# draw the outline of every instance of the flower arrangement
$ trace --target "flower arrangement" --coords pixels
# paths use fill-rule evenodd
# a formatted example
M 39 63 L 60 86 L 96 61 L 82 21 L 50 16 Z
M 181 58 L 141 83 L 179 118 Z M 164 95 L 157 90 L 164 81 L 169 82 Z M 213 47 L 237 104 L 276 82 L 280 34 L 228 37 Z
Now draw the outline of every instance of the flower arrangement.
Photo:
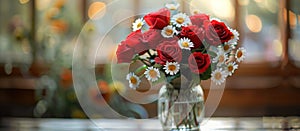
M 216 85 L 220 85 L 225 82 L 226 78 L 232 75 L 238 67 L 238 64 L 244 60 L 246 51 L 243 47 L 238 48 L 239 33 L 235 30 L 226 25 L 223 21 L 203 13 L 196 13 L 190 16 L 178 10 L 179 4 L 175 3 L 166 4 L 166 7 L 154 12 L 147 14 L 142 18 L 139 18 L 132 24 L 133 32 L 128 35 L 126 39 L 119 44 L 116 53 L 118 63 L 133 63 L 140 60 L 144 65 L 133 72 L 129 72 L 126 78 L 129 82 L 129 86 L 133 89 L 138 88 L 141 82 L 141 77 L 146 77 L 148 81 L 155 82 L 164 76 L 169 83 L 183 74 L 189 79 L 197 77 L 203 80 L 211 79 Z M 137 74 L 141 74 L 140 71 L 143 71 L 142 75 L 138 76 Z

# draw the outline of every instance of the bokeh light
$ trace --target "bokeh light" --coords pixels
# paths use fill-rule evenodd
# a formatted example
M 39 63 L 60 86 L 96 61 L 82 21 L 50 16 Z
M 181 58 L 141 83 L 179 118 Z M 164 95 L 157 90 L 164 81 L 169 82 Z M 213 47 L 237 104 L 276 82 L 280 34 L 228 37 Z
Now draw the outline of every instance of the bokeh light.
M 295 60 L 300 61 L 300 54 L 299 50 L 300 48 L 300 43 L 299 45 L 300 41 L 300 40 L 292 40 L 288 41 L 290 42 L 289 51 L 290 49 L 290 56 Z
M 213 10 L 213 12 L 217 17 L 226 18 L 233 18 L 235 14 L 234 9 L 231 3 L 227 0 L 221 0 L 223 1 L 217 0 L 210 0 L 210 4 Z
M 26 4 L 31 0 L 19 0 L 20 4 Z
M 225 19 L 231 22 L 234 20 L 235 16 L 235 11 L 232 2 L 232 0 L 212 0 L 208 1 L 204 0 L 191 0 L 190 3 L 190 11 L 191 15 L 192 13 L 193 15 L 195 11 L 202 13 L 201 12 L 213 13 L 210 15 L 212 15 L 221 19 Z
M 88 17 L 93 20 L 99 19 L 104 16 L 104 15 L 106 11 L 106 4 L 102 2 L 95 2 L 91 4 L 88 10 Z
M 297 16 L 294 12 L 290 11 L 289 12 L 289 17 L 290 27 L 292 28 L 296 28 L 297 22 Z
M 260 0 L 261 2 L 257 4 L 260 5 L 264 8 L 273 13 L 276 13 L 278 10 L 278 3 L 274 2 L 274 0 L 263 0 L 265 1 Z
M 261 31 L 263 24 L 262 26 L 262 22 L 261 20 L 258 16 L 254 15 L 248 15 L 246 18 L 246 24 L 248 28 L 251 32 L 257 33 Z
M 278 57 L 280 57 L 282 55 L 283 51 L 283 47 L 281 42 L 279 41 L 281 40 L 274 40 L 273 42 L 273 46 L 274 54 Z

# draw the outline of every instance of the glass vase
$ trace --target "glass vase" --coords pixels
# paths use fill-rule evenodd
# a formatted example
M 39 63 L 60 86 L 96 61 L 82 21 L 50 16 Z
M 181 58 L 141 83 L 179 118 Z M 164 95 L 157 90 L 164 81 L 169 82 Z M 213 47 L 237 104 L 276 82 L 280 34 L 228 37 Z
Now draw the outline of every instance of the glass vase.
M 199 131 L 200 129 L 200 124 L 202 121 L 204 117 L 205 112 L 204 111 L 204 99 L 202 87 L 198 84 L 186 84 L 186 86 L 182 85 L 180 86 L 183 88 L 175 88 L 177 87 L 171 84 L 167 84 L 162 86 L 159 92 L 158 105 L 158 116 L 164 131 Z

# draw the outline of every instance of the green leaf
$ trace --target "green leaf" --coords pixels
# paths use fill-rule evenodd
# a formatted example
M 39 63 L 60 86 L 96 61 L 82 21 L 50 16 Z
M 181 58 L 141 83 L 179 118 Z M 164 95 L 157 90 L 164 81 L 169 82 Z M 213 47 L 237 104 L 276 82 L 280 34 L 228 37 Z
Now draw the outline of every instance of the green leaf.
M 212 74 L 211 66 L 206 70 L 207 71 L 201 74 L 200 75 L 200 79 L 202 80 L 206 80 L 211 78 L 211 72 Z

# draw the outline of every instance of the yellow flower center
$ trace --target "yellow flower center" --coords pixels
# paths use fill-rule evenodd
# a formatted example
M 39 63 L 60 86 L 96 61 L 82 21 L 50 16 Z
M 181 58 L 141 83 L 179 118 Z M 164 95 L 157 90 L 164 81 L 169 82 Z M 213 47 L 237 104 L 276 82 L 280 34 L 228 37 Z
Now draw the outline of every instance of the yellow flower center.
M 177 18 L 176 22 L 180 24 L 183 24 L 185 20 L 184 18 L 180 17 L 178 18 Z
M 228 67 L 228 71 L 231 72 L 233 71 L 233 66 L 231 65 L 229 66 Z
M 137 24 L 137 28 L 141 28 L 143 24 L 141 22 Z
M 216 80 L 220 80 L 222 77 L 222 76 L 221 72 L 217 72 L 214 77 L 215 77 Z
M 187 48 L 188 46 L 189 48 L 189 43 L 188 42 L 184 42 L 183 41 L 182 46 Z
M 237 58 L 241 58 L 243 56 L 243 52 L 242 51 L 238 51 L 237 54 Z
M 154 70 L 150 70 L 149 72 L 149 76 L 152 78 L 156 78 L 157 76 L 157 72 Z
M 168 68 L 168 70 L 173 71 L 177 70 L 176 69 L 176 66 L 174 65 L 169 65 Z
M 138 81 L 135 77 L 132 76 L 130 79 L 130 82 L 133 84 L 137 84 L 137 80 Z
M 235 36 L 233 35 L 232 34 L 231 39 L 234 39 Z
M 166 35 L 171 36 L 173 34 L 173 30 L 172 29 L 168 29 L 165 31 Z
M 228 51 L 230 47 L 228 44 L 223 47 L 224 51 Z

